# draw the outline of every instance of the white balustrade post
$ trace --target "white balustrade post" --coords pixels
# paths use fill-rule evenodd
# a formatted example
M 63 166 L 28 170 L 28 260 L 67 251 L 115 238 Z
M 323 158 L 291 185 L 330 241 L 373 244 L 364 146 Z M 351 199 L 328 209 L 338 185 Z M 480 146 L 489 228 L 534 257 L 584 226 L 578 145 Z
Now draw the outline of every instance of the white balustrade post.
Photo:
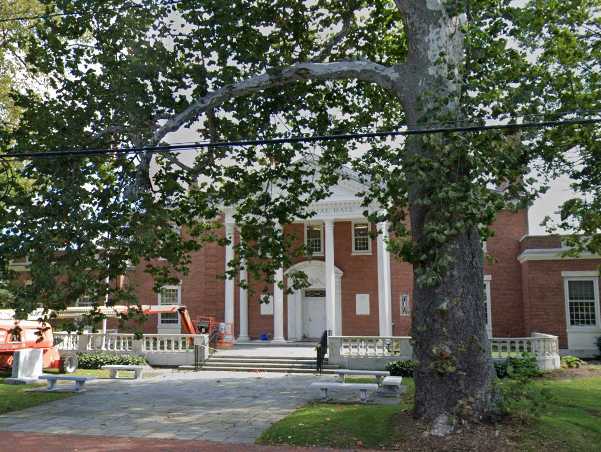
M 386 221 L 378 224 L 377 249 L 378 294 L 379 310 L 379 330 L 380 336 L 392 336 L 391 284 L 390 257 L 386 242 L 388 237 L 388 229 Z
M 336 317 L 336 288 L 334 244 L 334 220 L 330 219 L 325 221 L 325 270 L 326 309 L 326 326 L 330 335 L 338 335 Z
M 225 283 L 225 299 L 224 318 L 224 322 L 231 325 L 231 330 L 226 329 L 226 331 L 230 331 L 233 335 L 234 319 L 234 294 L 235 282 L 233 278 L 226 276 Z M 234 258 L 234 224 L 230 223 L 226 223 L 225 227 L 226 239 L 228 240 L 225 251 L 225 271 L 227 272 L 229 268 L 229 264 Z M 226 336 L 225 340 L 233 340 L 233 336 Z
M 240 304 L 239 308 L 240 312 L 240 316 L 239 323 L 240 321 L 239 341 L 249 341 L 248 330 L 248 294 L 247 289 L 242 286 L 248 282 L 248 275 L 246 267 L 246 262 L 242 260 L 240 271 L 240 281 L 239 300 Z

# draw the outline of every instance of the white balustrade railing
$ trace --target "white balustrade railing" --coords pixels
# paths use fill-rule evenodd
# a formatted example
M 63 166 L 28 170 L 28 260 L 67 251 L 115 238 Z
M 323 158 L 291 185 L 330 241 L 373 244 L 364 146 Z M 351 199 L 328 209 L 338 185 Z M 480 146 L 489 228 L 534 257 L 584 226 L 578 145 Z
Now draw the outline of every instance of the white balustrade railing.
M 194 351 L 194 340 L 197 335 L 169 334 L 144 334 L 142 345 L 143 343 L 142 351 L 147 352 L 185 352 Z
M 330 336 L 328 340 L 328 346 L 329 360 L 334 363 L 342 362 L 346 359 L 356 358 L 363 359 L 373 358 L 408 359 L 413 356 L 411 337 L 347 336 Z M 544 370 L 559 368 L 559 352 L 558 337 L 541 333 L 533 333 L 531 337 L 509 338 L 490 338 L 492 358 L 497 359 L 503 359 L 520 356 L 524 353 L 531 353 L 535 355 L 540 368 Z
M 535 355 L 540 368 L 544 370 L 559 368 L 559 352 L 558 337 L 541 333 L 533 333 L 531 337 L 511 338 L 491 338 L 491 351 L 493 359 L 505 359 L 511 357 L 518 357 L 525 353 L 530 353 Z
M 341 356 L 350 357 L 379 357 L 402 356 L 406 349 L 406 345 L 410 343 L 411 337 L 387 337 L 375 336 L 371 337 L 359 336 L 341 336 L 340 351 Z
M 133 354 L 144 356 L 150 365 L 190 365 L 207 359 L 210 353 L 208 335 L 172 334 L 145 334 L 138 338 L 135 334 L 112 333 L 86 333 L 79 335 L 74 333 L 54 332 L 55 342 L 59 350 L 64 351 L 92 352 L 103 351 L 121 354 Z
M 110 333 L 90 333 L 82 335 L 87 338 L 87 344 L 86 351 L 100 351 L 123 352 L 132 352 L 134 349 L 133 345 L 134 343 L 134 334 Z
M 56 346 L 58 350 L 65 351 L 78 351 L 79 335 L 75 333 L 61 332 L 54 332 L 53 335 Z

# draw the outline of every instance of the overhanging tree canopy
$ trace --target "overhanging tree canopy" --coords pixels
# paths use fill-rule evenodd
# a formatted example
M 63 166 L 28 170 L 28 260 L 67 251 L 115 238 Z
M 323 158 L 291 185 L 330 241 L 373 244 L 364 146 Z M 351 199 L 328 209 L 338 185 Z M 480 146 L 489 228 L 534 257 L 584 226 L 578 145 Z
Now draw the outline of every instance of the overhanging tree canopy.
M 284 1 L 157 0 L 89 2 L 84 0 L 59 2 L 61 15 L 37 20 L 27 61 L 49 80 L 48 92 L 21 91 L 15 101 L 26 110 L 19 130 L 5 135 L 4 145 L 14 151 L 121 146 L 151 146 L 165 141 L 171 133 L 188 127 L 198 131 L 199 139 L 222 140 L 389 129 L 508 121 L 565 118 L 598 108 L 599 0 L 513 2 L 508 0 Z M 389 247 L 414 266 L 415 278 L 413 331 L 418 368 L 416 377 L 416 412 L 444 434 L 458 418 L 477 420 L 495 416 L 497 399 L 484 324 L 481 239 L 498 211 L 531 200 L 540 189 L 529 175 L 534 163 L 551 175 L 567 170 L 581 179 L 583 189 L 599 194 L 597 130 L 591 125 L 512 132 L 451 133 L 411 136 L 404 140 L 374 140 L 325 143 L 321 146 L 287 145 L 201 149 L 190 163 L 172 154 L 141 153 L 134 156 L 36 159 L 26 164 L 21 174 L 33 181 L 34 195 L 21 191 L 4 214 L 3 253 L 30 256 L 33 284 L 22 290 L 20 309 L 41 302 L 54 309 L 84 292 L 105 293 L 104 278 L 124 273 L 126 264 L 162 255 L 171 265 L 149 268 L 160 283 L 187 269 L 189 253 L 215 237 L 215 219 L 224 205 L 236 206 L 235 218 L 244 241 L 237 250 L 256 277 L 272 280 L 274 269 L 289 263 L 292 244 L 276 226 L 310 215 L 310 203 L 323 198 L 342 175 L 338 168 L 347 163 L 360 173 L 369 187 L 364 202 L 377 201 L 384 209 L 371 220 L 389 219 L 394 238 Z M 569 165 L 564 152 L 575 147 L 583 159 L 584 172 Z M 182 239 L 173 231 L 174 223 L 190 232 Z M 132 294 L 116 291 L 113 297 L 131 299 Z M 571 211 L 575 216 L 587 211 L 581 204 Z

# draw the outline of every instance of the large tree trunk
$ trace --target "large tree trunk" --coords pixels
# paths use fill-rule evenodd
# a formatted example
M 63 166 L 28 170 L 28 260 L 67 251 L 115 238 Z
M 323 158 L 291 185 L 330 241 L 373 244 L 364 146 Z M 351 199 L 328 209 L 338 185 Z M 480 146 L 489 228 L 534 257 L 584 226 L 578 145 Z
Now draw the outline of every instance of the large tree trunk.
M 475 228 L 461 234 L 446 248 L 453 260 L 450 271 L 443 276 L 441 283 L 434 287 L 422 287 L 416 279 L 414 291 L 413 336 L 415 341 L 414 352 L 418 364 L 416 376 L 415 414 L 432 423 L 432 433 L 442 435 L 450 432 L 458 421 L 480 421 L 493 419 L 498 414 L 498 395 L 494 385 L 495 377 L 485 324 L 485 315 L 482 250 L 478 232 Z M 413 208 L 414 213 L 420 209 Z
M 439 252 L 451 258 L 449 270 L 443 273 L 435 285 L 427 284 L 420 278 L 420 272 L 429 270 L 429 263 L 415 266 L 414 289 L 413 337 L 415 341 L 414 351 L 418 364 L 416 374 L 416 415 L 430 423 L 434 434 L 441 435 L 449 433 L 459 420 L 478 421 L 492 418 L 497 414 L 498 397 L 494 385 L 494 373 L 485 323 L 485 315 L 482 247 L 477 227 L 467 227 L 464 231 L 452 237 L 450 242 L 442 246 Z M 463 16 L 456 11 L 448 11 L 443 0 L 397 0 L 401 10 L 405 9 L 405 23 L 409 40 L 409 52 L 408 63 L 411 68 L 404 105 L 410 127 L 426 127 L 430 124 L 461 118 L 460 98 L 461 92 L 460 71 L 465 60 L 464 39 L 461 30 Z M 420 249 L 425 244 L 427 224 L 437 215 L 431 209 L 440 208 L 419 202 L 448 184 L 460 182 L 463 177 L 468 185 L 470 176 L 459 170 L 448 172 L 450 180 L 434 180 L 435 176 L 429 175 L 430 180 L 420 179 L 417 175 L 411 182 L 409 201 L 413 240 Z M 447 164 L 436 145 L 436 137 L 413 136 L 408 140 L 408 155 L 443 165 Z M 462 2 L 453 2 L 457 6 Z

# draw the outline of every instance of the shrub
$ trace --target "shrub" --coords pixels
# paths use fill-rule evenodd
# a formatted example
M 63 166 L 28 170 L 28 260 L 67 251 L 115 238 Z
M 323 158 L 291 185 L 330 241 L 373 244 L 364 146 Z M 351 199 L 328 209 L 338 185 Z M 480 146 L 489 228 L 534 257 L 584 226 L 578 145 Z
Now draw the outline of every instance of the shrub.
M 561 357 L 561 367 L 564 368 L 579 368 L 585 363 L 581 359 L 575 356 L 570 355 L 566 355 Z
M 401 360 L 399 361 L 389 362 L 386 366 L 386 370 L 389 371 L 392 376 L 413 377 L 417 364 L 414 360 Z
M 99 369 L 105 365 L 144 365 L 146 362 L 144 357 L 136 355 L 119 354 L 104 352 L 91 352 L 89 353 L 82 353 L 78 354 L 78 360 L 79 362 L 78 367 L 84 369 Z
M 599 355 L 601 356 L 601 336 L 599 336 L 596 341 L 596 344 L 599 351 Z
M 507 371 L 507 360 L 502 361 L 498 361 L 494 360 L 494 366 L 497 377 L 500 379 L 506 378 L 508 376 Z
M 508 358 L 504 361 L 496 361 L 494 364 L 495 370 L 498 378 L 527 379 L 543 375 L 538 366 L 535 355 L 531 353 L 524 353 L 519 357 L 512 357 Z

